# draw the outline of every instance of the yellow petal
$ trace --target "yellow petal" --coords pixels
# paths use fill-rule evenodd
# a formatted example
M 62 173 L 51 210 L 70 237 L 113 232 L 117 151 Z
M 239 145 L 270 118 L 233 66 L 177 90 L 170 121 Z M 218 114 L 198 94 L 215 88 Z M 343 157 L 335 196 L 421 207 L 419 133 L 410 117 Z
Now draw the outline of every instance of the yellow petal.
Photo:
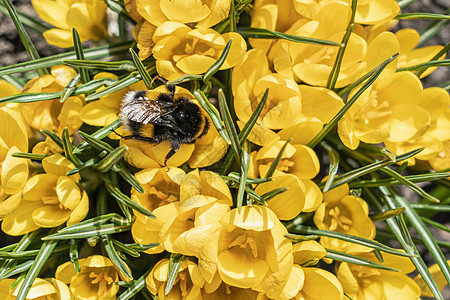
M 73 39 L 71 31 L 62 29 L 53 28 L 44 32 L 43 35 L 46 40 L 48 44 L 59 47 L 66 48 L 73 47 Z
M 311 180 L 302 180 L 303 183 L 305 187 L 305 204 L 302 210 L 304 212 L 311 212 L 316 210 L 322 202 L 323 196 L 323 195 L 319 187 Z
M 214 58 L 203 55 L 197 54 L 193 54 L 181 59 L 176 63 L 176 67 L 180 69 L 183 72 L 187 74 L 201 74 L 207 71 L 216 61 Z
M 64 176 L 60 176 L 57 181 L 56 188 L 56 192 L 59 201 L 66 209 L 73 210 L 77 207 L 80 202 L 81 198 L 81 193 L 79 188 L 77 184 L 73 180 L 68 177 Z
M 302 114 L 306 117 L 314 117 L 319 119 L 324 124 L 329 122 L 337 113 L 344 105 L 343 101 L 337 94 L 332 91 L 325 88 L 317 87 L 313 87 L 305 85 L 299 85 L 299 88 L 302 95 Z
M 437 285 L 439 290 L 441 290 L 446 286 L 447 282 L 440 268 L 437 264 L 435 264 L 428 268 L 430 272 Z M 433 293 L 431 291 L 423 279 L 420 275 L 417 275 L 414 279 L 417 284 L 418 284 L 422 291 L 420 296 L 427 297 L 434 297 Z M 446 264 L 450 264 L 450 260 L 448 260 Z
M 176 1 L 160 0 L 160 9 L 169 20 L 182 23 L 189 23 L 201 21 L 209 15 L 211 11 L 208 5 L 204 4 L 204 1 L 188 0 Z
M 247 230 L 262 231 L 271 229 L 280 222 L 277 217 L 273 211 L 266 207 L 257 205 L 251 207 L 247 206 L 242 207 L 240 214 L 237 209 L 234 209 L 225 215 L 220 222 L 223 224 L 230 224 L 237 227 Z
M 213 6 L 213 8 L 210 14 L 205 18 L 199 22 L 197 23 L 196 27 L 199 28 L 209 28 L 215 25 L 228 16 L 228 15 L 230 8 L 230 2 L 226 0 L 220 0 L 218 1 L 214 1 Z
M 69 218 L 71 211 L 65 209 L 61 209 L 56 205 L 42 205 L 35 209 L 32 214 L 33 219 L 36 224 L 40 227 L 49 228 L 56 227 L 62 224 Z
M 22 152 L 28 152 L 28 139 L 27 130 L 22 118 L 21 114 L 13 109 L 8 107 L 2 107 L 0 110 L 0 137 L 9 148 L 15 146 Z
M 220 69 L 222 70 L 230 68 L 234 66 L 241 61 L 247 49 L 247 45 L 243 37 L 239 34 L 235 32 L 228 32 L 230 33 L 225 33 L 222 35 L 226 44 L 231 39 L 233 39 L 229 52 L 224 63 L 221 67 Z
M 414 280 L 409 277 L 405 274 L 385 271 L 382 276 L 383 285 L 384 295 L 386 299 L 394 299 L 398 298 L 407 299 L 419 299 L 421 294 L 421 289 Z
M 105 104 L 105 101 L 97 100 L 87 104 L 81 109 L 80 113 L 80 117 L 82 121 L 90 125 L 97 126 L 105 126 L 115 121 L 118 117 L 119 110 L 119 106 L 115 107 L 110 106 Z
M 17 209 L 21 201 L 22 196 L 21 192 L 10 196 L 1 202 L 0 203 L 0 220 L 2 220 Z
M 289 174 L 285 174 L 283 175 L 275 176 L 272 181 L 265 183 L 259 185 L 255 190 L 257 194 L 262 195 L 275 189 L 286 187 L 286 191 L 274 197 L 268 201 L 268 206 L 277 216 L 280 220 L 289 220 L 297 216 L 302 211 L 305 202 L 304 185 L 296 176 Z
M 3 97 L 19 94 L 21 92 L 18 88 L 4 80 L 0 80 L 0 96 Z
M 306 145 L 319 133 L 323 126 L 323 123 L 319 119 L 315 118 L 300 118 L 297 123 L 289 127 L 285 128 L 281 130 L 276 134 L 283 140 L 293 139 L 291 141 L 292 144 L 299 144 Z
M 45 0 L 32 0 L 33 7 L 36 11 L 40 18 L 46 22 L 51 24 L 60 28 L 69 30 L 70 28 L 66 22 L 66 15 L 68 8 L 67 3 L 61 1 Z
M 426 110 L 422 108 L 417 106 L 412 108 L 407 105 L 399 105 L 392 107 L 393 117 L 390 133 L 388 141 L 393 142 L 402 142 L 410 139 L 414 139 L 419 137 L 423 135 L 430 127 L 430 116 Z
M 13 194 L 17 193 L 22 190 L 28 178 L 28 164 L 27 159 L 15 157 L 12 156 L 13 153 L 21 151 L 15 146 L 12 146 L 9 150 L 5 159 L 3 162 L 1 172 L 1 186 L 5 194 Z
M 23 190 L 23 199 L 41 202 L 41 199 L 48 196 L 56 196 L 54 189 L 58 178 L 58 176 L 51 174 L 38 174 L 31 177 L 27 182 Z
M 69 218 L 67 221 L 67 226 L 70 226 L 74 224 L 78 223 L 83 220 L 86 216 L 88 212 L 89 208 L 89 199 L 87 194 L 84 190 L 82 195 L 81 200 L 77 206 L 71 213 Z
M 358 4 L 355 17 L 355 22 L 363 24 L 379 24 L 384 23 L 390 20 L 396 16 L 400 12 L 400 8 L 397 2 L 393 0 L 374 0 L 370 1 L 365 1 L 363 6 Z
M 294 258 L 294 263 L 307 266 L 311 264 L 317 264 L 318 260 L 324 257 L 328 253 L 318 242 L 314 241 L 305 241 L 294 244 L 293 248 Z
M 73 265 L 71 261 L 68 261 L 58 266 L 58 267 L 55 273 L 55 278 L 67 284 L 71 282 L 72 278 L 77 274 L 74 269 Z M 79 260 L 80 264 L 86 259 L 81 259 Z
M 219 254 L 218 269 L 222 279 L 225 283 L 242 288 L 249 288 L 254 286 L 261 282 L 269 269 L 268 265 L 264 260 L 257 258 L 252 255 L 245 255 L 245 249 L 236 249 L 234 248 Z
M 344 299 L 343 290 L 341 284 L 333 274 L 326 271 L 322 269 L 314 268 L 308 267 L 310 268 L 304 268 L 305 278 L 304 286 L 300 292 L 306 299 Z
M 367 54 L 365 60 L 367 63 L 367 70 L 372 70 L 388 58 L 400 51 L 400 46 L 396 36 L 390 32 L 383 32 L 374 39 L 369 45 L 367 50 Z M 397 65 L 398 58 L 393 61 L 384 69 L 383 74 L 391 74 L 395 72 Z
M 267 146 L 274 143 L 275 142 L 280 139 L 280 136 L 279 136 L 273 131 L 263 126 L 256 124 L 255 124 L 247 138 L 249 141 L 255 144 L 262 146 Z M 238 121 L 238 125 L 241 130 L 245 126 L 244 122 Z
M 76 167 L 75 166 L 75 165 L 66 158 L 60 154 L 55 154 L 45 158 L 42 160 L 42 164 L 44 169 L 47 173 L 56 175 L 61 176 L 66 176 L 66 173 L 70 170 Z M 78 176 L 70 176 L 71 179 L 77 180 L 80 178 L 78 174 L 75 174 Z
M 22 200 L 20 207 L 13 212 L 4 219 L 1 225 L 2 231 L 9 235 L 17 236 L 22 235 L 26 233 L 31 232 L 41 227 L 33 221 L 32 214 L 35 209 L 39 208 L 43 204 L 36 201 L 28 201 Z

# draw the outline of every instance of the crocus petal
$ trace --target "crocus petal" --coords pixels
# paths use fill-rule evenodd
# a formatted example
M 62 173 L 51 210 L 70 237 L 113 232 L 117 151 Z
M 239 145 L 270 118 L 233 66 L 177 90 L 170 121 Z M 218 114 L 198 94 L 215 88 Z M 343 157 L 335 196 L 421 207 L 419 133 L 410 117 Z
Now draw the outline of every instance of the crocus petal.
M 299 88 L 302 95 L 302 114 L 306 117 L 314 117 L 319 119 L 324 124 L 329 122 L 337 113 L 344 105 L 343 101 L 337 94 L 332 91 L 325 88 L 317 87 L 313 87 L 305 85 L 299 85 Z
M 291 144 L 299 144 L 306 145 L 319 133 L 323 126 L 323 123 L 319 119 L 315 118 L 300 118 L 297 123 L 289 127 L 285 128 L 281 130 L 277 133 L 279 137 L 283 140 L 287 140 L 291 138 Z
M 5 194 L 13 194 L 17 193 L 22 190 L 25 185 L 28 178 L 28 164 L 27 159 L 15 157 L 12 156 L 13 153 L 21 151 L 15 146 L 14 146 L 9 149 L 6 158 L 3 162 L 1 172 L 1 186 Z
M 250 207 L 248 206 L 242 207 L 240 214 L 237 209 L 234 209 L 228 213 L 222 218 L 221 223 L 224 224 L 231 224 L 237 227 L 247 230 L 262 231 L 272 229 L 279 221 L 277 217 L 273 211 L 266 207 L 260 206 L 254 206 Z
M 276 196 L 268 201 L 268 206 L 277 216 L 280 220 L 289 220 L 297 216 L 303 209 L 305 201 L 305 190 L 303 182 L 299 180 L 296 176 L 290 174 L 286 174 L 273 177 L 273 181 L 261 184 L 255 190 L 260 196 L 275 189 L 286 187 L 286 191 Z
M 28 139 L 27 130 L 20 113 L 8 107 L 2 107 L 0 110 L 0 137 L 9 148 L 15 146 L 22 152 L 28 152 Z
M 222 35 L 225 41 L 227 44 L 229 40 L 233 39 L 229 52 L 226 58 L 224 63 L 221 67 L 220 69 L 222 70 L 230 68 L 234 66 L 241 61 L 247 49 L 247 45 L 243 37 L 239 34 L 235 32 L 230 32 Z
M 69 218 L 67 221 L 67 226 L 70 226 L 80 222 L 81 221 L 85 218 L 88 212 L 89 208 L 89 199 L 87 194 L 84 190 L 80 201 L 77 206 L 71 213 Z
M 61 29 L 53 28 L 44 32 L 43 35 L 47 42 L 47 43 L 51 45 L 60 47 L 65 48 L 73 47 L 73 37 L 71 31 Z
M 28 201 L 22 200 L 22 204 L 19 209 L 17 209 L 5 218 L 2 223 L 1 227 L 4 232 L 9 235 L 16 236 L 22 235 L 26 233 L 31 232 L 41 227 L 34 222 L 32 215 L 34 210 L 42 206 L 42 204 L 37 201 Z
M 304 297 L 306 299 L 344 299 L 343 290 L 341 284 L 333 274 L 322 269 L 316 268 L 304 268 L 305 278 L 304 286 L 300 292 Z
M 10 196 L 1 202 L 0 203 L 0 220 L 2 220 L 7 216 L 16 210 L 20 203 L 21 202 L 22 194 L 21 192 L 15 194 Z
M 318 262 L 318 260 L 326 256 L 327 252 L 318 242 L 310 240 L 312 241 L 305 241 L 297 243 L 293 245 L 294 263 L 302 265 L 307 265 L 310 263 L 314 264 Z
M 91 102 L 86 105 L 82 108 L 81 107 L 80 116 L 81 120 L 86 123 L 95 126 L 104 126 L 109 124 L 116 120 L 118 116 L 117 115 L 119 111 L 119 107 L 115 108 L 107 105 L 101 100 L 96 100 L 98 101 Z
M 161 0 L 159 4 L 162 12 L 169 20 L 182 23 L 188 23 L 197 22 L 207 17 L 211 12 L 209 7 L 203 1 L 191 0 L 175 1 Z
M 196 27 L 199 28 L 209 28 L 215 25 L 228 16 L 228 15 L 230 8 L 230 1 L 224 0 L 221 0 L 217 1 L 213 1 L 216 3 L 213 3 L 214 6 L 210 14 L 205 18 L 199 22 L 197 23 Z
M 365 1 L 363 6 L 358 4 L 355 17 L 355 22 L 363 24 L 381 24 L 386 22 L 390 20 L 396 16 L 400 12 L 400 8 L 397 2 L 392 0 L 373 0 L 369 1 Z
M 58 176 L 51 174 L 38 174 L 31 177 L 27 182 L 23 190 L 23 198 L 27 200 L 38 201 L 40 202 L 43 197 L 50 196 L 56 196 L 53 189 L 56 185 L 57 180 Z
M 70 210 L 74 210 L 80 202 L 81 198 L 81 193 L 79 188 L 77 184 L 73 180 L 66 176 L 60 176 L 57 181 L 56 188 L 56 193 L 58 197 L 59 202 L 66 208 Z
M 36 11 L 40 18 L 46 22 L 63 29 L 69 30 L 71 28 L 67 25 L 66 20 L 66 14 L 63 12 L 66 12 L 68 8 L 68 4 L 64 1 L 42 0 L 32 0 L 33 7 Z
M 60 154 L 56 154 L 47 157 L 42 160 L 42 164 L 44 169 L 48 174 L 52 174 L 60 176 L 66 176 L 67 172 L 70 170 L 75 168 L 75 165 L 69 160 Z M 80 178 L 78 174 L 76 175 L 78 176 L 70 176 L 70 178 L 79 180 L 78 179 Z
M 36 224 L 40 227 L 49 228 L 56 227 L 62 224 L 69 218 L 71 211 L 65 209 L 61 209 L 56 205 L 42 205 L 35 209 L 32 214 L 33 219 Z
M 201 74 L 205 72 L 214 64 L 216 60 L 214 58 L 202 55 L 197 54 L 193 54 L 193 55 L 188 56 L 179 60 L 176 64 L 176 67 L 180 69 L 183 72 L 187 74 Z
M 263 260 L 250 255 L 245 255 L 245 249 L 230 249 L 219 254 L 218 269 L 222 279 L 225 283 L 242 288 L 249 288 L 254 286 L 261 282 L 269 269 L 267 263 Z

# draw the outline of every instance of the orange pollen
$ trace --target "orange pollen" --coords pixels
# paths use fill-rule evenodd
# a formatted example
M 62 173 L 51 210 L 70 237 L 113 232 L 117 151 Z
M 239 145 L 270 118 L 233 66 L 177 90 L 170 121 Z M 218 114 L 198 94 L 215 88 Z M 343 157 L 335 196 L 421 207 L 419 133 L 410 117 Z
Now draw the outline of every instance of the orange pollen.
M 113 284 L 114 280 L 111 278 L 107 272 L 101 272 L 97 273 L 93 272 L 89 272 L 89 277 L 92 278 L 91 282 L 93 285 L 98 284 L 98 289 L 97 293 L 100 297 L 101 296 L 105 295 L 109 289 L 109 286 Z
M 231 248 L 235 246 L 239 246 L 242 248 L 246 248 L 247 246 L 248 245 L 254 257 L 257 257 L 257 245 L 255 240 L 253 237 L 246 233 L 244 233 L 239 236 L 231 243 L 229 244 L 229 248 Z

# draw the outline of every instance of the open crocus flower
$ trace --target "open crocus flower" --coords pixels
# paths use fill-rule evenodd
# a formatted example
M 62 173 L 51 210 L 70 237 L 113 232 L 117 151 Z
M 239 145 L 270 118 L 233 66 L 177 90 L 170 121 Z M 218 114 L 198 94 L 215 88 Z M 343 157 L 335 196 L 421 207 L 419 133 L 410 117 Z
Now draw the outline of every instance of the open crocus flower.
M 156 219 L 152 219 L 135 211 L 136 219 L 132 226 L 132 235 L 134 240 L 141 244 L 159 243 L 161 241 L 159 234 L 163 224 L 166 219 L 166 215 L 161 215 L 160 212 L 164 212 L 164 209 L 158 210 L 159 207 L 163 207 L 175 202 L 179 201 L 180 195 L 180 186 L 182 179 L 187 175 L 183 170 L 176 168 L 172 168 L 167 171 L 165 167 L 158 169 L 145 169 L 135 174 L 135 176 L 144 189 L 144 194 L 138 192 L 133 188 L 131 192 L 131 199 L 155 214 Z M 149 254 L 162 252 L 165 249 L 161 243 L 160 245 L 144 251 Z M 173 208 L 173 204 L 167 207 Z
M 375 225 L 369 217 L 368 205 L 363 199 L 349 194 L 349 189 L 346 184 L 323 194 L 323 202 L 316 211 L 314 217 L 314 222 L 319 229 L 325 230 L 329 230 L 352 235 L 370 239 L 375 238 Z M 326 237 L 321 237 L 320 242 L 324 247 L 344 252 L 361 252 L 370 251 L 371 249 L 337 239 Z
M 169 271 L 169 259 L 162 259 L 153 268 L 150 274 L 146 278 L 146 285 L 149 291 L 160 299 L 201 299 L 200 293 L 205 281 L 201 274 L 197 265 L 188 259 L 183 260 L 178 273 L 176 276 L 175 283 L 167 296 L 165 293 Z
M 217 61 L 229 40 L 233 39 L 231 47 L 223 65 L 219 68 L 222 70 L 230 68 L 236 65 L 242 58 L 247 48 L 245 41 L 238 33 L 232 32 L 226 33 L 222 35 L 212 29 L 203 29 L 205 28 L 192 29 L 186 25 L 180 23 L 167 21 L 157 27 L 152 39 L 156 43 L 152 50 L 154 58 L 156 59 L 156 68 L 159 75 L 169 80 L 174 80 L 185 74 L 203 74 Z
M 23 189 L 22 199 L 17 209 L 3 220 L 2 226 L 2 230 L 9 235 L 21 235 L 35 230 L 39 228 L 51 228 L 56 227 L 66 222 L 68 226 L 75 224 L 84 219 L 88 212 L 89 206 L 89 200 L 87 194 L 78 183 L 80 178 L 78 174 L 70 176 L 65 175 L 67 172 L 75 167 L 68 159 L 58 154 L 46 157 L 42 160 L 43 168 L 46 173 L 34 175 L 28 180 Z
M 29 175 L 28 160 L 23 158 L 13 157 L 12 154 L 16 152 L 28 152 L 28 141 L 27 128 L 22 118 L 21 114 L 12 108 L 3 106 L 0 110 L 0 168 L 1 172 L 0 183 L 0 221 L 16 210 L 21 200 L 22 190 L 26 183 Z
M 226 284 L 241 288 L 255 288 L 261 292 L 267 292 L 278 289 L 288 280 L 293 261 L 292 250 L 292 243 L 283 236 L 288 232 L 271 209 L 264 206 L 243 206 L 240 213 L 235 209 L 227 213 L 220 222 L 223 226 L 218 237 L 217 266 L 220 277 Z
M 32 284 L 30 289 L 28 293 L 24 299 L 27 300 L 38 299 L 71 300 L 75 299 L 73 295 L 67 285 L 61 281 L 57 279 L 53 278 L 44 280 L 40 278 L 36 278 Z M 22 285 L 23 281 L 18 284 L 14 289 L 10 290 L 11 285 L 16 281 L 8 278 L 4 279 L 0 282 L 0 299 L 15 300 Z
M 153 25 L 158 26 L 167 21 L 172 21 L 182 23 L 196 23 L 196 28 L 208 28 L 213 26 L 228 16 L 230 5 L 230 1 L 225 0 L 211 1 L 206 0 L 196 1 L 192 0 L 184 1 L 156 0 L 135 0 L 137 11 L 142 17 Z
M 408 257 L 397 256 L 387 253 L 383 253 L 383 261 L 382 265 L 400 270 L 400 272 L 396 272 L 351 264 L 343 261 L 337 268 L 337 277 L 342 284 L 345 293 L 352 299 L 394 299 L 400 295 L 402 299 L 419 299 L 421 294 L 420 288 L 415 281 L 406 274 L 415 270 L 414 266 Z M 373 253 L 357 254 L 361 257 L 375 262 L 380 263 Z
M 66 48 L 73 46 L 72 27 L 77 30 L 82 42 L 92 39 L 96 41 L 103 39 L 107 36 L 106 25 L 106 5 L 103 1 L 97 0 L 63 0 L 59 1 L 51 0 L 32 0 L 32 4 L 40 18 L 46 22 L 51 24 L 57 28 L 47 30 L 42 34 L 50 45 Z
M 75 271 L 71 261 L 64 263 L 57 268 L 55 278 L 69 285 L 69 287 L 76 299 L 85 300 L 95 299 L 112 300 L 116 299 L 116 295 L 119 289 L 119 285 L 113 284 L 121 280 L 128 280 L 125 275 L 120 272 L 117 267 L 113 264 L 109 258 L 99 255 L 94 255 L 79 260 L 81 270 L 78 274 Z
M 408 160 L 408 164 L 413 165 L 415 164 L 415 159 L 424 160 L 430 160 L 437 158 L 445 152 L 444 143 L 450 139 L 450 98 L 448 93 L 446 90 L 436 87 L 434 87 L 425 89 L 418 104 L 430 114 L 430 129 L 421 137 L 397 143 L 391 142 L 386 142 L 385 146 L 396 155 L 398 155 L 417 149 L 424 147 L 424 150 Z M 438 169 L 445 169 L 446 162 L 443 160 L 443 164 L 438 167 Z

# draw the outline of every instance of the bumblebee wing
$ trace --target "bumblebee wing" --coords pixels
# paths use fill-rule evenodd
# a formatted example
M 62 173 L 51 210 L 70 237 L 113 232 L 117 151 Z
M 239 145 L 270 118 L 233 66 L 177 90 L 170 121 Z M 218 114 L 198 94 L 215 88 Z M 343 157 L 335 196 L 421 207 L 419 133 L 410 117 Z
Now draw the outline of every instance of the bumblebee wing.
M 146 96 L 146 91 L 134 91 L 126 94 L 122 102 L 121 113 L 125 118 L 136 122 L 145 124 L 156 123 L 159 118 L 163 115 L 168 114 L 175 109 L 174 104 L 166 102 L 149 100 Z
M 162 116 L 153 123 L 156 125 L 158 125 L 172 129 L 183 134 L 186 134 L 182 130 L 177 124 L 175 120 L 172 115 L 168 114 L 163 116 Z

